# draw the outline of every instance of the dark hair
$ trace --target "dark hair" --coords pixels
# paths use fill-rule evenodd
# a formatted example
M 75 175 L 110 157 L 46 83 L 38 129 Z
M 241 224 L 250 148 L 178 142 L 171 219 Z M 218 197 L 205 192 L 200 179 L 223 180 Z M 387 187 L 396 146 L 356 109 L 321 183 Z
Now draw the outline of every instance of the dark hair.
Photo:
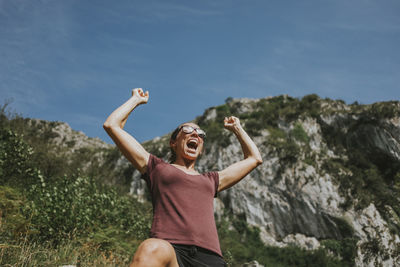
M 179 125 L 172 133 L 170 138 L 170 142 L 173 141 L 175 141 L 178 134 L 181 128 L 181 125 Z M 173 163 L 176 159 L 176 154 L 174 150 L 173 150 L 171 146 L 170 149 L 171 154 L 169 160 L 170 163 Z
M 182 125 L 179 126 L 173 131 L 171 135 L 170 140 L 176 140 L 176 138 L 178 134 L 182 127 Z

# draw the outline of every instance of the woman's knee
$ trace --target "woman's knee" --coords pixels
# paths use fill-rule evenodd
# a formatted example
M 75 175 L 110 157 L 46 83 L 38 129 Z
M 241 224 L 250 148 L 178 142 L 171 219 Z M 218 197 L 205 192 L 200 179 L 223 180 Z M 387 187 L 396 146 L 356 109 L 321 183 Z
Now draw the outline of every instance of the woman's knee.
M 139 250 L 143 253 L 154 254 L 160 254 L 168 253 L 172 252 L 173 249 L 172 244 L 171 246 L 169 242 L 161 239 L 151 238 L 142 242 L 138 249 Z
M 135 254 L 133 262 L 140 266 L 140 264 L 147 264 L 148 267 L 150 263 L 155 264 L 152 266 L 162 266 L 175 265 L 173 263 L 176 259 L 174 249 L 170 243 L 161 239 L 151 238 L 142 242 L 138 248 Z

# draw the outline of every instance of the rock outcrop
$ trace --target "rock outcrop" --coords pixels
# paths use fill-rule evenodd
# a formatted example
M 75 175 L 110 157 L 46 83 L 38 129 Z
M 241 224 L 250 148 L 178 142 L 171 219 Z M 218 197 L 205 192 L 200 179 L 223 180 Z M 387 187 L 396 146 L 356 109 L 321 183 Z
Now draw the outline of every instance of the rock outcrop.
M 377 103 L 372 105 L 347 105 L 341 101 L 324 100 L 312 95 L 299 100 L 284 96 L 273 98 L 250 100 L 233 99 L 224 105 L 209 109 L 195 121 L 210 132 L 205 154 L 198 162 L 198 171 L 213 170 L 220 170 L 242 158 L 241 148 L 235 137 L 217 126 L 223 116 L 230 113 L 241 118 L 242 122 L 258 146 L 263 156 L 264 163 L 251 173 L 242 182 L 221 193 L 215 203 L 216 218 L 220 218 L 227 210 L 235 215 L 244 215 L 247 223 L 260 229 L 260 235 L 265 244 L 276 246 L 296 245 L 308 249 L 317 249 L 325 244 L 325 240 L 335 240 L 339 242 L 350 239 L 354 240 L 356 252 L 355 262 L 357 266 L 394 266 L 400 264 L 399 212 L 400 160 L 400 102 Z M 168 159 L 168 135 L 144 144 L 151 152 Z M 145 198 L 145 184 L 138 179 L 139 174 L 135 171 L 130 193 Z
M 220 170 L 242 159 L 241 147 L 236 138 L 222 127 L 223 117 L 231 114 L 238 117 L 261 151 L 264 163 L 233 187 L 220 193 L 215 200 L 215 214 L 217 219 L 221 219 L 228 214 L 246 219 L 247 224 L 260 229 L 260 237 L 265 244 L 280 247 L 294 245 L 309 250 L 325 248 L 338 258 L 345 257 L 332 247 L 352 246 L 354 264 L 358 266 L 400 266 L 400 102 L 395 101 L 368 105 L 347 105 L 342 101 L 335 101 L 311 95 L 300 99 L 283 96 L 261 99 L 229 99 L 226 104 L 207 109 L 203 115 L 194 120 L 207 131 L 205 151 L 197 166 L 199 171 Z M 147 200 L 146 187 L 139 174 L 114 146 L 106 144 L 100 140 L 86 137 L 83 133 L 73 131 L 67 124 L 56 122 L 50 123 L 31 119 L 30 123 L 35 132 L 33 136 L 40 135 L 52 145 L 48 148 L 73 161 L 76 153 L 87 154 L 87 162 L 82 163 L 84 167 L 96 169 L 111 183 L 130 184 L 130 192 L 143 201 Z M 169 156 L 169 134 L 144 143 L 147 150 L 167 160 Z M 253 261 L 249 266 L 262 266 Z

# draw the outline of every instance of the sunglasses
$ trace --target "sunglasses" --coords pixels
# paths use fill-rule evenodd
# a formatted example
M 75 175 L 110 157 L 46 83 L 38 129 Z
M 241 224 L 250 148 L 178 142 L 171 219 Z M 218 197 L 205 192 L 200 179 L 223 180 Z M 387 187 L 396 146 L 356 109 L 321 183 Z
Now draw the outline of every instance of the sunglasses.
M 191 126 L 187 125 L 185 125 L 180 127 L 179 131 L 182 130 L 185 134 L 189 134 L 193 132 L 193 131 L 197 131 L 196 132 L 200 138 L 205 139 L 206 135 L 205 131 L 199 128 L 195 128 Z

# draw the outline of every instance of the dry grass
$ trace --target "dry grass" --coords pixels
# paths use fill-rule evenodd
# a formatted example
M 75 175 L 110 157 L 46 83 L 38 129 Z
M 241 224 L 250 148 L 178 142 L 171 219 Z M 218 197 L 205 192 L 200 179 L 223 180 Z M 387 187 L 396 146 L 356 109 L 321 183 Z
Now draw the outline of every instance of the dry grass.
M 28 242 L 25 240 L 16 245 L 8 244 L 0 244 L 0 266 L 9 267 L 42 266 L 56 266 L 71 265 L 84 267 L 85 266 L 105 266 L 109 267 L 120 266 L 127 266 L 131 259 L 131 255 L 119 255 L 112 251 L 105 251 L 96 246 L 89 243 L 84 243 L 82 244 L 76 241 L 65 241 L 56 247 L 49 244 L 39 244 L 35 242 Z

